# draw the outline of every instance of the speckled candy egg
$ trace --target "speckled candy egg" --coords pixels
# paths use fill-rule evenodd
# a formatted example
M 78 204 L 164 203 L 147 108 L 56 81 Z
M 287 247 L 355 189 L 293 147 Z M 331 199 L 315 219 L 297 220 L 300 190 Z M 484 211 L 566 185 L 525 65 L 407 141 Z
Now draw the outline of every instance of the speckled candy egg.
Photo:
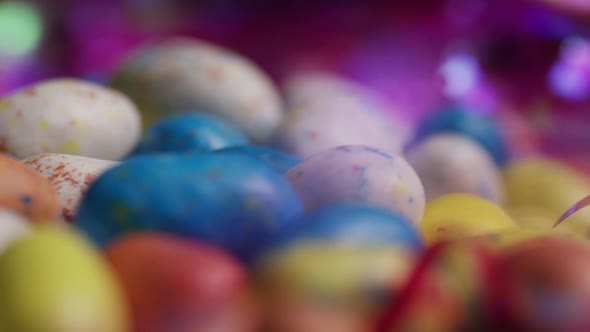
M 502 165 L 506 163 L 508 159 L 508 154 L 506 145 L 496 122 L 490 117 L 472 110 L 465 109 L 458 107 L 448 107 L 434 113 L 424 118 L 417 128 L 415 134 L 414 143 L 419 142 L 430 135 L 442 133 L 455 133 L 469 138 L 483 147 L 492 157 L 497 164 Z
M 276 144 L 286 151 L 303 158 L 308 157 L 317 152 L 343 145 L 363 145 L 375 147 L 390 154 L 397 154 L 401 151 L 407 135 L 407 126 L 396 119 L 381 100 L 360 86 L 345 81 L 341 83 L 336 82 L 331 84 L 314 82 L 319 79 L 312 77 L 305 79 L 298 79 L 288 91 L 293 90 L 294 96 L 289 98 L 295 101 L 289 105 L 289 111 L 284 121 L 275 134 Z M 304 88 L 308 79 L 310 85 L 328 86 L 314 93 Z
M 201 110 L 223 117 L 241 129 L 257 142 L 265 141 L 282 121 L 283 111 L 279 95 L 269 78 L 250 61 L 234 53 L 203 41 L 187 39 L 172 39 L 139 50 L 123 63 L 112 81 L 112 86 L 128 94 L 140 106 L 147 124 L 151 124 L 164 115 L 174 111 L 190 109 Z
M 474 142 L 464 137 L 452 134 L 441 134 L 431 136 L 410 150 L 406 156 L 408 161 L 420 178 L 423 183 L 427 201 L 448 193 L 469 193 L 480 196 L 498 203 L 502 202 L 503 197 L 502 178 L 493 160 L 484 149 Z
M 238 146 L 221 149 L 216 151 L 222 153 L 228 152 L 244 154 L 255 158 L 263 162 L 272 167 L 277 171 L 281 173 L 285 173 L 296 165 L 301 162 L 301 159 L 292 155 L 268 147 L 248 145 L 246 146 Z
M 287 228 L 271 249 L 267 250 L 257 267 L 257 277 L 261 292 L 269 308 L 266 319 L 271 330 L 279 332 L 336 331 L 367 332 L 374 315 L 382 309 L 383 300 L 391 289 L 399 289 L 412 269 L 414 261 L 422 249 L 421 241 L 416 231 L 406 220 L 386 210 L 356 205 L 334 205 L 303 217 L 291 227 Z
M 387 208 L 399 214 L 413 224 L 417 225 L 422 217 L 425 204 L 424 190 L 419 178 L 412 168 L 403 158 L 387 154 L 373 148 L 362 146 L 343 146 L 319 153 L 305 160 L 287 172 L 286 176 L 298 193 L 303 202 L 305 209 L 309 211 L 334 203 L 358 203 Z
M 0 155 L 0 207 L 16 211 L 34 222 L 43 220 L 50 221 L 58 218 L 60 209 L 58 195 L 47 179 L 36 172 L 30 169 L 17 160 L 5 155 Z
M 83 199 L 74 223 L 90 237 L 100 244 L 105 244 L 126 233 L 148 230 L 156 230 L 188 236 L 208 243 L 222 246 L 247 261 L 257 254 L 260 247 L 274 235 L 278 229 L 300 213 L 301 209 L 297 195 L 286 180 L 269 166 L 251 157 L 230 153 L 187 155 L 155 155 L 136 157 L 107 171 L 94 182 Z
M 85 193 L 89 186 L 96 178 L 96 177 L 109 168 L 119 164 L 116 162 L 71 155 L 57 154 L 43 154 L 28 158 L 22 161 L 25 165 L 39 173 L 49 181 L 58 194 L 61 205 L 62 218 L 67 222 L 71 222 L 74 214 L 82 197 Z
M 140 136 L 141 121 L 135 106 L 123 95 L 115 91 L 87 82 L 71 79 L 56 79 L 42 82 L 16 92 L 0 100 L 0 149 L 8 152 L 19 158 L 25 158 L 45 152 L 71 154 L 103 159 L 114 160 L 122 158 L 134 147 Z
M 205 152 L 220 149 L 227 147 L 247 144 L 248 140 L 241 131 L 222 119 L 211 115 L 199 113 L 187 113 L 170 116 L 163 119 L 148 129 L 143 135 L 138 145 L 134 151 L 134 154 L 143 154 L 167 152 L 175 152 L 179 153 L 188 152 Z
M 188 331 L 211 332 L 244 332 L 255 331 L 256 320 L 254 316 L 255 307 L 249 301 L 246 269 L 229 254 L 222 250 L 180 237 L 154 233 L 143 233 L 126 236 L 114 242 L 106 248 L 105 255 L 121 282 L 130 305 L 134 323 L 133 331 L 138 332 Z
M 27 219 L 11 210 L 0 208 L 0 256 L 7 247 L 8 247 L 14 242 L 26 235 L 30 233 L 31 229 L 29 223 Z

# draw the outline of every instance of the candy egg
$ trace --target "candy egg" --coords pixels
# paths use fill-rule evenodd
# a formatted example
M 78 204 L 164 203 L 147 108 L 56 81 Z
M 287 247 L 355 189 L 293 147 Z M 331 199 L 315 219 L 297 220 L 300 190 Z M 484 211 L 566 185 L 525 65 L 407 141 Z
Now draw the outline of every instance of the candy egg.
M 152 233 L 154 234 L 135 234 L 124 237 L 114 242 L 106 248 L 105 253 L 107 259 L 112 265 L 122 284 L 129 302 L 134 324 L 133 331 L 150 332 L 173 331 L 233 331 L 237 332 L 254 331 L 253 308 L 245 299 L 247 287 L 247 274 L 244 268 L 229 255 L 221 250 L 178 237 Z
M 60 207 L 58 195 L 47 179 L 36 172 L 30 169 L 17 160 L 5 155 L 0 155 L 0 207 L 12 210 L 26 217 L 34 222 L 42 220 L 50 221 L 56 219 L 59 215 L 60 211 Z
M 420 224 L 420 229 L 427 243 L 433 243 L 442 240 L 454 240 L 474 236 L 488 234 L 516 227 L 512 220 L 500 207 L 489 201 L 474 195 L 466 194 L 447 194 L 431 201 L 426 204 L 423 218 Z
M 123 63 L 113 78 L 112 86 L 126 93 L 139 105 L 147 124 L 153 123 L 162 116 L 178 110 L 194 109 L 212 113 L 226 119 L 241 129 L 257 142 L 265 141 L 282 121 L 283 111 L 279 95 L 269 78 L 249 60 L 239 55 L 204 41 L 188 39 L 171 39 L 139 50 Z
M 506 250 L 501 258 L 501 268 L 495 277 L 501 279 L 490 292 L 489 308 L 494 324 L 487 325 L 494 331 L 530 331 L 551 332 L 584 331 L 590 330 L 590 318 L 587 309 L 590 305 L 590 282 L 588 278 L 590 271 L 590 246 L 587 242 L 562 236 L 544 236 L 521 242 Z
M 422 217 L 425 201 L 423 187 L 417 175 L 404 159 L 398 156 L 393 156 L 372 148 L 363 146 L 343 146 L 319 153 L 305 160 L 287 172 L 285 176 L 292 184 L 302 200 L 306 210 L 310 211 L 334 203 L 358 203 L 387 208 L 399 214 L 413 224 L 417 225 Z
M 57 79 L 41 82 L 11 94 L 0 100 L 0 149 L 9 152 L 19 158 L 25 158 L 45 152 L 71 154 L 103 159 L 114 160 L 122 158 L 134 147 L 140 136 L 141 121 L 135 106 L 123 95 L 115 91 L 87 82 L 71 79 Z
M 590 193 L 590 183 L 585 176 L 564 164 L 553 160 L 538 158 L 534 158 L 511 162 L 504 170 L 504 184 L 506 195 L 506 205 L 512 209 L 517 208 L 521 209 L 528 207 L 535 210 L 536 214 L 543 215 L 544 222 L 536 226 L 546 228 L 552 228 L 560 217 L 564 213 L 572 206 Z M 571 216 L 557 227 L 558 229 L 569 230 L 586 237 L 590 229 L 590 210 L 582 209 Z M 521 220 L 517 218 L 517 223 Z
M 7 331 L 48 332 L 46 331 L 65 332 L 96 331 L 128 332 L 127 308 L 115 278 L 100 256 L 84 241 L 71 231 L 60 227 L 44 227 L 12 244 L 0 257 L 0 330 Z
M 36 156 L 28 158 L 22 161 L 28 167 L 35 170 L 49 181 L 58 194 L 61 205 L 61 215 L 63 219 L 68 222 L 72 221 L 74 213 L 77 209 L 79 203 L 89 186 L 101 173 L 118 164 L 117 162 L 70 155 L 56 154 L 41 154 Z
M 508 155 L 505 144 L 499 129 L 493 119 L 481 114 L 471 111 L 455 107 L 450 107 L 434 113 L 427 117 L 418 125 L 415 135 L 414 142 L 418 142 L 433 134 L 442 133 L 456 133 L 468 137 L 482 146 L 492 157 L 498 165 L 502 165 L 508 160 Z
M 196 113 L 190 113 L 186 114 L 180 114 L 167 117 L 156 123 L 145 132 L 133 154 L 142 154 L 164 152 L 204 152 L 223 148 L 236 145 L 243 145 L 248 143 L 248 139 L 239 130 L 223 120 L 211 115 Z
M 476 143 L 462 136 L 451 134 L 437 134 L 427 138 L 409 151 L 406 158 L 420 178 L 424 187 L 426 199 L 430 200 L 448 193 L 468 193 L 480 196 L 498 203 L 502 202 L 503 192 L 501 176 L 492 158 Z
M 422 249 L 421 241 L 415 229 L 404 219 L 386 210 L 354 205 L 335 205 L 305 216 L 288 228 L 257 264 L 257 274 L 260 288 L 269 310 L 266 320 L 272 331 L 367 331 L 374 316 L 381 306 L 384 295 L 404 282 L 413 265 L 413 261 Z
M 28 221 L 22 216 L 12 211 L 5 209 L 0 209 L 0 255 L 4 252 L 5 248 L 9 247 L 11 244 L 24 236 L 30 233 L 30 227 Z
M 284 150 L 300 157 L 306 158 L 317 152 L 344 145 L 363 145 L 375 147 L 387 153 L 396 154 L 400 153 L 405 140 L 405 126 L 388 118 L 386 106 L 362 87 L 345 82 L 341 88 L 334 88 L 325 94 L 314 94 L 310 97 L 303 93 L 303 97 L 297 96 L 291 97 L 298 102 L 290 105 L 290 110 L 275 136 L 276 144 Z M 300 85 L 306 85 L 303 81 Z
M 144 230 L 155 230 L 183 235 L 224 247 L 245 260 L 249 260 L 257 254 L 260 247 L 274 235 L 278 229 L 300 213 L 301 208 L 297 195 L 286 180 L 269 166 L 251 157 L 233 153 L 212 153 L 188 155 L 152 155 L 133 158 L 107 171 L 96 180 L 83 198 L 74 223 L 97 243 L 105 244 L 126 233 Z
M 302 161 L 299 158 L 289 154 L 270 148 L 262 146 L 255 146 L 249 145 L 247 146 L 239 146 L 226 148 L 215 151 L 217 152 L 226 153 L 224 152 L 241 153 L 253 157 L 261 161 L 274 168 L 278 172 L 283 174 Z

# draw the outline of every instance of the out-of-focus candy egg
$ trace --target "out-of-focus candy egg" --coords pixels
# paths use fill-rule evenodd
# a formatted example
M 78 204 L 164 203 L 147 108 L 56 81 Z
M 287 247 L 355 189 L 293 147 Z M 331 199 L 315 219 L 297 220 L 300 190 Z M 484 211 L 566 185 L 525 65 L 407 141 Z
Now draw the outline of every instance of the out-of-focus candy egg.
M 128 332 L 127 308 L 118 284 L 101 257 L 84 241 L 70 230 L 63 228 L 46 226 L 15 242 L 0 257 L 0 331 L 11 331 L 44 332 L 50 331 L 64 332 L 99 331 Z
M 247 282 L 247 274 L 244 268 L 229 255 L 218 249 L 181 238 L 168 235 L 146 234 L 129 235 L 114 242 L 106 248 L 105 253 L 107 259 L 112 265 L 122 284 L 130 304 L 134 325 L 133 331 L 144 332 L 179 331 L 198 331 L 202 332 L 215 331 L 231 331 L 242 332 L 255 330 L 252 306 L 245 301 Z
M 538 154 L 540 150 L 541 139 L 539 134 L 533 126 L 532 121 L 516 109 L 508 109 L 504 111 L 496 113 L 494 117 L 498 123 L 499 130 L 510 156 L 514 158 L 521 158 L 533 155 Z
M 474 195 L 466 194 L 447 194 L 431 201 L 426 204 L 423 218 L 420 224 L 420 229 L 427 243 L 433 243 L 442 240 L 454 240 L 474 236 L 488 234 L 516 227 L 512 220 L 500 207 L 489 201 Z
M 317 152 L 344 145 L 363 145 L 375 147 L 387 153 L 394 154 L 400 153 L 405 142 L 407 127 L 388 118 L 386 106 L 370 93 L 360 86 L 344 81 L 342 88 L 335 87 L 323 94 L 315 94 L 300 92 L 295 86 L 295 96 L 290 98 L 296 102 L 290 105 L 290 110 L 281 126 L 277 131 L 275 136 L 276 142 L 281 148 L 302 158 L 306 158 Z M 306 85 L 307 80 L 303 80 L 294 85 Z M 312 87 L 314 78 L 308 78 Z
M 58 195 L 47 179 L 36 172 L 30 169 L 17 160 L 5 155 L 0 155 L 0 207 L 16 211 L 34 222 L 42 220 L 52 220 L 58 218 L 60 211 L 60 207 Z
M 226 119 L 241 129 L 257 142 L 266 141 L 283 119 L 283 111 L 279 95 L 270 79 L 249 60 L 237 54 L 203 41 L 187 39 L 172 39 L 139 50 L 122 65 L 114 77 L 112 85 L 127 94 L 139 105 L 147 124 L 151 124 L 164 115 L 177 110 L 195 109 L 212 113 Z
M 287 181 L 269 166 L 251 157 L 232 153 L 214 153 L 187 155 L 155 155 L 136 157 L 107 171 L 94 182 L 83 199 L 74 223 L 96 242 L 104 244 L 125 233 L 147 230 L 156 230 L 188 236 L 210 243 L 222 246 L 242 258 L 249 259 L 256 255 L 259 248 L 277 232 L 279 228 L 301 213 L 301 207 L 297 195 Z
M 30 233 L 30 227 L 28 221 L 22 216 L 10 210 L 0 208 L 0 255 L 4 252 L 5 248 L 6 248 L 19 239 L 24 236 Z
M 57 154 L 41 154 L 36 156 L 28 158 L 22 161 L 25 165 L 39 173 L 49 181 L 58 194 L 61 205 L 62 218 L 67 222 L 71 222 L 79 203 L 89 186 L 101 173 L 118 164 L 117 162 L 90 158 L 80 156 Z
M 221 153 L 230 152 L 241 153 L 255 158 L 274 168 L 279 173 L 283 174 L 301 162 L 301 159 L 292 155 L 270 148 L 261 146 L 246 145 L 248 146 L 240 146 L 225 148 L 216 151 Z
M 496 163 L 502 165 L 508 160 L 508 155 L 505 144 L 496 123 L 490 118 L 486 116 L 472 111 L 451 107 L 434 113 L 427 117 L 419 124 L 415 134 L 414 142 L 418 142 L 431 135 L 445 132 L 463 135 L 471 139 L 479 144 L 492 156 Z
M 489 326 L 492 331 L 528 331 L 551 332 L 590 331 L 590 317 L 587 310 L 590 305 L 590 281 L 588 277 L 590 273 L 590 246 L 587 242 L 562 236 L 545 236 L 521 242 L 504 252 L 501 259 L 501 270 L 497 277 L 502 279 L 490 293 L 489 310 L 495 324 Z
M 71 79 L 56 79 L 42 82 L 16 92 L 0 100 L 0 149 L 8 152 L 19 158 L 25 158 L 45 152 L 71 154 L 103 159 L 116 160 L 125 156 L 136 144 L 140 136 L 141 120 L 135 107 L 127 97 L 115 91 L 87 82 Z
M 511 162 L 504 170 L 504 184 L 506 196 L 506 204 L 510 209 L 530 207 L 545 217 L 543 218 L 544 222 L 535 225 L 539 227 L 552 228 L 560 217 L 564 213 L 572 206 L 590 193 L 590 183 L 584 176 L 573 169 L 557 161 L 539 158 L 535 158 Z M 569 230 L 587 237 L 590 230 L 590 209 L 582 209 L 571 216 L 557 227 L 558 229 Z M 519 222 L 519 217 L 514 221 Z
M 385 210 L 353 205 L 335 205 L 304 217 L 284 234 L 259 262 L 257 272 L 260 288 L 270 310 L 266 319 L 272 331 L 368 331 L 375 314 L 379 311 L 384 295 L 404 282 L 413 265 L 414 260 L 422 249 L 421 241 L 415 229 L 402 218 Z
M 424 187 L 426 199 L 430 200 L 448 193 L 468 193 L 480 196 L 498 203 L 502 202 L 503 197 L 502 178 L 494 162 L 487 152 L 476 143 L 462 136 L 451 134 L 437 134 L 427 138 L 409 151 L 406 158 L 420 178 Z
M 145 154 L 163 152 L 204 152 L 223 148 L 236 145 L 243 145 L 248 143 L 248 139 L 239 130 L 223 120 L 211 115 L 195 113 L 189 113 L 187 114 L 179 114 L 167 117 L 156 123 L 145 132 L 134 152 L 136 154 Z
M 387 208 L 399 214 L 413 224 L 417 225 L 422 217 L 425 202 L 424 191 L 420 180 L 414 171 L 402 157 L 390 155 L 373 148 L 362 146 L 343 146 L 319 153 L 305 160 L 287 172 L 286 176 L 300 196 L 307 211 L 311 211 L 324 206 L 335 203 L 358 203 Z
M 441 332 L 464 331 L 486 331 L 482 303 L 485 299 L 486 291 L 488 284 L 494 281 L 494 275 L 501 272 L 496 269 L 497 259 L 495 252 L 486 241 L 471 240 L 455 242 L 442 242 L 429 247 L 416 264 L 406 283 L 401 289 L 393 288 L 389 306 L 377 321 L 377 327 L 372 331 L 385 332 Z

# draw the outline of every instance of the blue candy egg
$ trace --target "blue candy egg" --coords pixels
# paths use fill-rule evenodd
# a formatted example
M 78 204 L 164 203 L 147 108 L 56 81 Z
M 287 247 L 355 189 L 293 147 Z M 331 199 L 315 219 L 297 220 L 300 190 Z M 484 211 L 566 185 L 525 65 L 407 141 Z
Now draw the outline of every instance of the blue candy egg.
M 155 124 L 146 131 L 135 150 L 133 154 L 145 154 L 167 152 L 206 152 L 231 146 L 248 144 L 248 140 L 244 134 L 238 129 L 227 122 L 214 116 L 198 113 L 187 113 L 174 115 L 163 119 Z
M 415 228 L 411 226 L 409 221 L 399 215 L 384 209 L 360 205 L 339 204 L 327 207 L 310 214 L 301 217 L 295 222 L 284 228 L 281 233 L 273 243 L 273 245 L 284 246 L 299 242 L 318 242 L 356 246 L 369 245 L 391 245 L 403 248 L 412 252 L 422 250 L 422 241 Z
M 107 171 L 94 182 L 81 202 L 74 224 L 98 244 L 103 245 L 126 233 L 144 231 L 158 231 L 182 235 L 226 248 L 245 261 L 256 255 L 261 246 L 276 235 L 278 231 L 301 213 L 302 207 L 296 194 L 287 181 L 271 167 L 251 157 L 229 153 L 209 154 L 162 154 L 136 157 Z
M 246 145 L 244 146 L 238 146 L 226 148 L 218 150 L 220 152 L 229 152 L 242 153 L 253 157 L 263 162 L 272 167 L 277 171 L 281 173 L 284 173 L 302 161 L 299 158 L 289 154 L 270 148 L 261 146 Z
M 419 125 L 415 134 L 414 145 L 426 138 L 434 134 L 445 132 L 459 134 L 467 137 L 480 144 L 483 148 L 489 152 L 497 164 L 501 165 L 505 164 L 508 158 L 508 154 L 505 143 L 502 138 L 498 127 L 492 119 L 484 115 L 459 108 L 460 107 L 449 107 L 439 112 L 436 112 L 424 119 Z

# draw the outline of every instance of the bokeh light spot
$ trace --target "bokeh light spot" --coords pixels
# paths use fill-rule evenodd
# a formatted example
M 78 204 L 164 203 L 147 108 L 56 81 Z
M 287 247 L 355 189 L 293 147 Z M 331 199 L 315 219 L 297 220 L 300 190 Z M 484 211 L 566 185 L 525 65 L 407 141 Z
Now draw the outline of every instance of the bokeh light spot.
M 29 4 L 17 2 L 0 2 L 0 56 L 14 57 L 25 55 L 36 49 L 40 41 L 42 33 L 42 20 L 40 15 L 36 8 Z

